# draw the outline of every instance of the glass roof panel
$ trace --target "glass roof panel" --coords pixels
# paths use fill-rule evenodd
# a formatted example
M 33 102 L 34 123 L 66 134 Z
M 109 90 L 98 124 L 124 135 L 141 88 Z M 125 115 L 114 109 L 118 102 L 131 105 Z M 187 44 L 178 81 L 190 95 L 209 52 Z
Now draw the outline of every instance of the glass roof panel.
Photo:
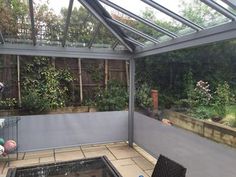
M 139 16 L 158 25 L 163 28 L 178 35 L 185 35 L 185 32 L 190 33 L 194 32 L 195 30 L 190 28 L 184 24 L 178 21 L 162 12 L 145 3 L 140 0 L 136 0 L 135 2 L 135 6 L 141 8 L 134 8 L 133 5 L 127 5 L 127 0 L 118 0 L 120 1 L 114 0 L 109 0 L 114 3 L 115 3 L 119 6 L 133 13 L 134 14 Z
M 137 20 L 130 17 L 102 3 L 101 3 L 108 12 L 109 12 L 113 19 L 114 19 L 124 24 L 148 35 L 159 40 L 159 37 L 161 41 L 166 41 L 172 39 L 172 38 L 162 33 L 161 33 L 155 29 L 146 25 L 141 22 L 137 21 Z M 125 30 L 123 29 L 125 28 L 121 27 L 122 30 Z M 130 33 L 128 34 L 133 34 L 131 33 Z
M 0 29 L 4 38 L 5 42 L 16 43 L 28 43 L 32 44 L 31 35 L 31 25 L 29 15 L 28 16 L 29 12 L 28 4 L 24 1 L 14 1 L 14 3 L 11 3 L 7 1 L 1 1 L 0 6 L 0 18 L 1 16 L 0 25 Z
M 214 1 L 223 7 L 227 9 L 231 12 L 236 15 L 236 8 L 234 9 L 224 2 L 225 1 L 219 0 L 214 0 Z
M 173 0 L 152 0 L 154 1 L 174 12 L 199 25 L 205 28 L 209 28 L 215 26 L 220 25 L 224 23 L 230 22 L 230 19 L 229 19 L 215 10 L 205 4 L 199 0 L 175 0 L 173 4 Z
M 97 23 L 99 23 L 97 21 L 90 12 L 89 12 L 82 6 L 78 6 L 80 7 L 74 7 L 72 11 L 70 22 L 67 35 L 66 46 L 79 47 L 86 47 L 88 44 L 95 28 Z M 76 0 L 74 3 L 78 3 Z
M 53 9 L 49 6 L 52 4 L 56 4 L 56 0 L 52 0 L 48 1 L 37 1 L 34 5 L 34 9 L 35 27 L 37 44 L 41 45 L 45 45 L 60 46 L 62 41 L 64 25 L 65 21 L 59 20 L 57 19 L 61 19 L 61 14 L 57 11 L 56 10 L 58 9 Z M 68 9 L 68 8 L 69 0 L 67 4 L 58 4 L 57 8 L 60 9 L 65 8 L 63 9 Z

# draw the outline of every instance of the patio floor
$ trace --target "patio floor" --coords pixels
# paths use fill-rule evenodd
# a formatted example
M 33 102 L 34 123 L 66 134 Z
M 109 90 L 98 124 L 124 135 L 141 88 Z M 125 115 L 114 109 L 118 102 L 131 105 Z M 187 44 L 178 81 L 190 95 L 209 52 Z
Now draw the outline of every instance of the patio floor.
M 41 164 L 48 163 L 65 161 L 86 158 L 101 156 L 106 155 L 108 158 L 121 174 L 124 177 L 137 177 L 142 174 L 145 177 L 150 177 L 152 173 L 154 166 L 157 160 L 145 151 L 136 145 L 134 145 L 134 148 L 130 148 L 126 142 L 119 142 L 117 143 L 104 144 L 96 145 L 89 145 L 76 147 L 56 149 L 41 151 L 21 153 L 19 155 L 19 160 L 15 160 L 10 162 L 9 167 L 5 162 L 1 162 L 0 165 L 1 174 L 0 177 L 5 177 L 7 172 L 8 168 L 14 167 L 19 167 L 24 166 Z

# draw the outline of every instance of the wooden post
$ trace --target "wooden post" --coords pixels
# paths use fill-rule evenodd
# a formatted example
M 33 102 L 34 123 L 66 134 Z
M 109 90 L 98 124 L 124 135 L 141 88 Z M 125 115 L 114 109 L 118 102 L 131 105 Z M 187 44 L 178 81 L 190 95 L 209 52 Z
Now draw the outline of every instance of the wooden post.
M 82 70 L 81 63 L 81 59 L 78 59 L 78 64 L 79 72 L 79 76 L 80 90 L 80 100 L 82 104 L 83 101 L 83 91 L 82 78 Z
M 105 60 L 105 89 L 107 89 L 108 79 L 108 68 L 109 70 L 108 65 L 108 60 Z
M 22 104 L 21 97 L 21 92 L 20 77 L 20 57 L 21 56 L 17 55 L 17 78 L 18 92 L 18 105 L 20 108 Z

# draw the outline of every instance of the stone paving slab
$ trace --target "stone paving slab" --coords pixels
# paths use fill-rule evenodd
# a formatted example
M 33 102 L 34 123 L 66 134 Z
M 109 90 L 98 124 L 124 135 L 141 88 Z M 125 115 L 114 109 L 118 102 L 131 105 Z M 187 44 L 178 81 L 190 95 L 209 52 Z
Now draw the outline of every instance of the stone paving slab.
M 24 161 L 26 159 L 31 159 L 43 157 L 48 157 L 53 156 L 54 153 L 53 150 L 44 150 L 46 151 L 42 151 L 30 152 L 26 152 L 24 157 Z
M 85 158 L 82 152 L 82 151 L 79 150 L 78 152 L 78 150 L 76 151 L 67 152 L 55 153 L 55 158 L 56 162 L 67 161 L 79 159 Z
M 140 156 L 140 154 L 132 148 L 131 148 L 127 145 L 123 145 L 125 146 L 108 147 L 108 148 L 114 156 L 118 159 L 122 159 L 127 158 L 136 157 Z

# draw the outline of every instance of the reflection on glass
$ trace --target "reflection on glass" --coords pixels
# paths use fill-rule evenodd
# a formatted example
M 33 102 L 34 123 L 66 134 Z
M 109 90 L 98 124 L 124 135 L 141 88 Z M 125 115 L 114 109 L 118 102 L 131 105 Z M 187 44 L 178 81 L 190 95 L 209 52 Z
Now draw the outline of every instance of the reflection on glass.
M 226 23 L 230 21 L 230 19 L 229 19 L 215 10 L 205 4 L 199 0 L 175 0 L 174 2 L 170 0 L 153 0 L 156 2 L 166 7 L 170 10 L 201 26 L 205 28 L 207 28 L 219 25 Z
M 32 43 L 31 36 L 31 27 L 29 15 L 28 4 L 24 1 L 1 1 L 0 6 L 1 11 L 0 12 L 0 29 L 4 38 L 5 42 L 18 43 Z

